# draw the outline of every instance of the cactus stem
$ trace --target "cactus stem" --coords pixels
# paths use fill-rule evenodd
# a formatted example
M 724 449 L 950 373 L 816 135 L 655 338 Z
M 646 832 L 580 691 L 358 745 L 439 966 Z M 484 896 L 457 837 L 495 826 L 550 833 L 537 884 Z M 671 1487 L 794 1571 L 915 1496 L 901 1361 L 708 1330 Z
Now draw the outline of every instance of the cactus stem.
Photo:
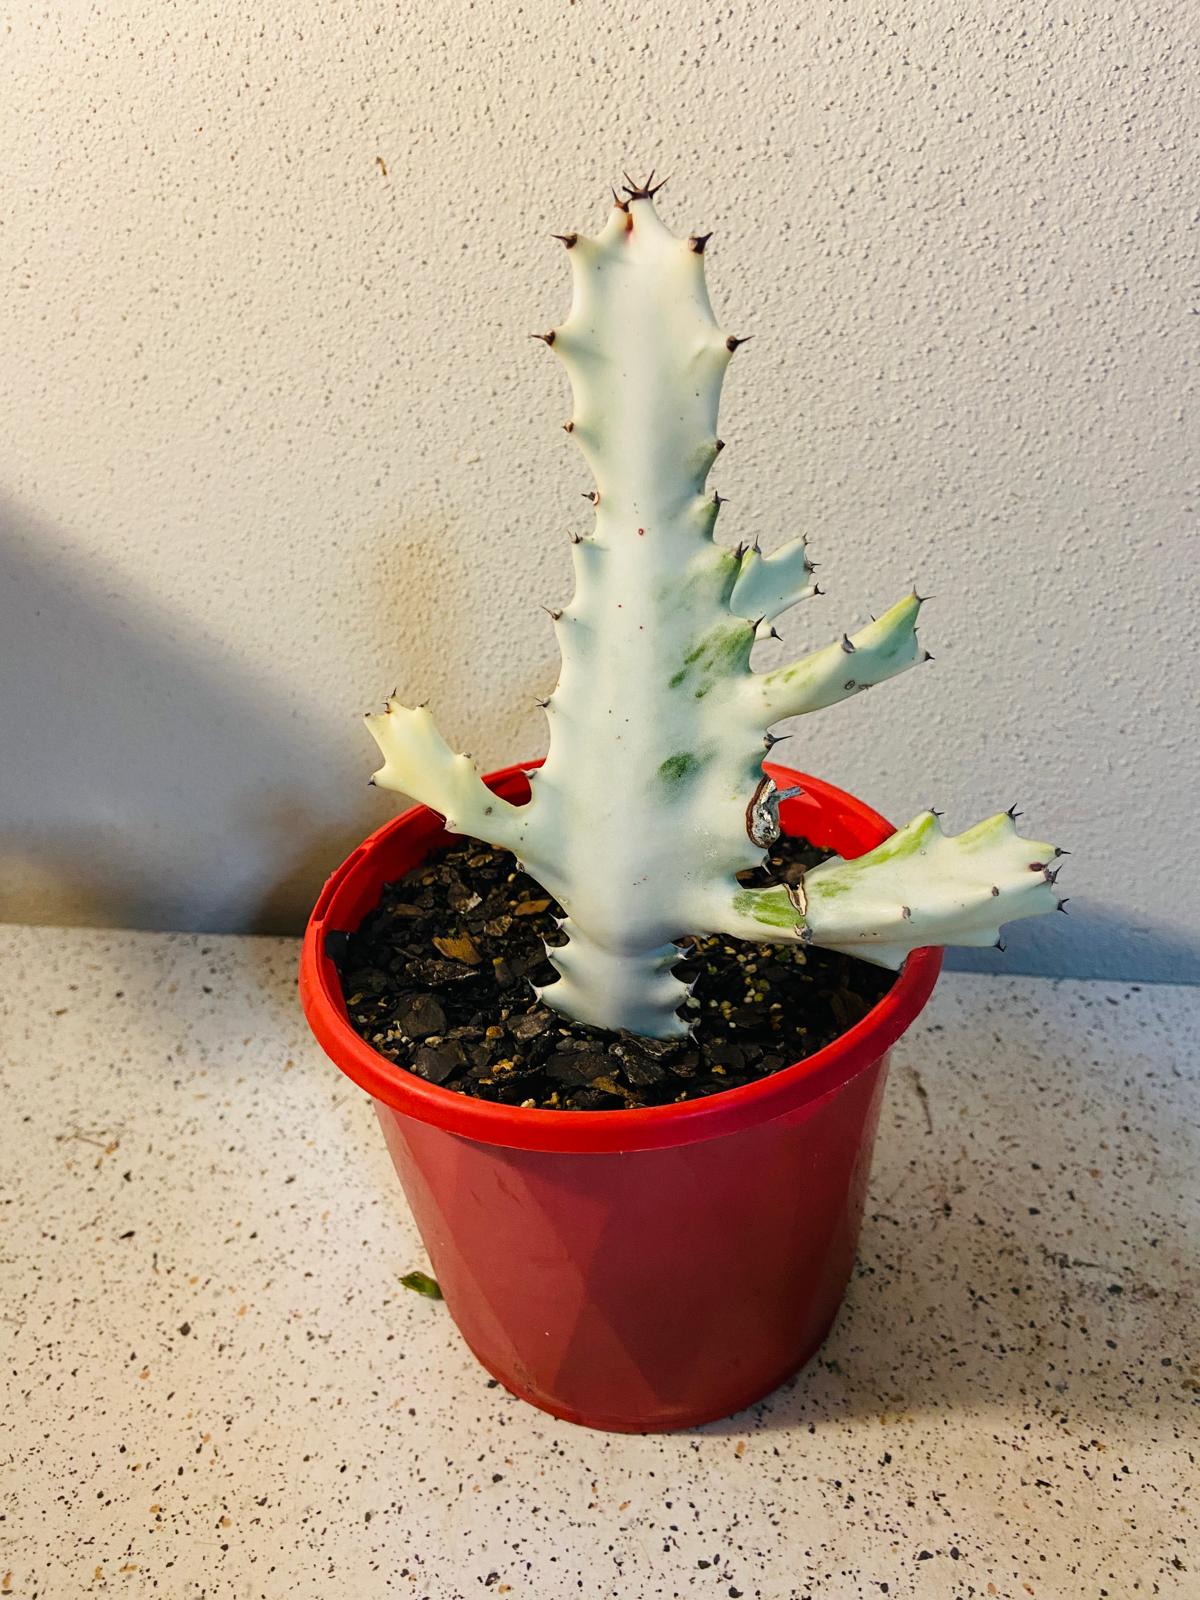
M 578 241 L 578 233 L 563 234 L 565 235 L 555 234 L 550 236 L 562 242 L 568 250 L 574 247 Z
M 725 341 L 727 350 L 731 353 L 735 352 L 740 346 L 755 336 L 752 335 L 740 337 L 730 335 Z
M 533 333 L 528 336 L 541 341 L 550 346 L 554 344 L 556 336 L 554 329 L 546 333 Z
M 706 234 L 691 236 L 688 241 L 689 247 L 694 253 L 702 255 L 708 242 L 712 236 L 712 232 Z

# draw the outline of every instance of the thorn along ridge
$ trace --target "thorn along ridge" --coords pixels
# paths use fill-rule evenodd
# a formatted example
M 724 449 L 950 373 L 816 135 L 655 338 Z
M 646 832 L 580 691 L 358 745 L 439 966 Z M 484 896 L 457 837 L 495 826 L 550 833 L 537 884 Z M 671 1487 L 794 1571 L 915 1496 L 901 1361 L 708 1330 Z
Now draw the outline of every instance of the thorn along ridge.
M 551 346 L 555 343 L 556 334 L 553 329 L 545 333 L 533 333 L 528 336 L 534 339 L 541 340 L 549 346 Z
M 554 234 L 550 236 L 555 239 L 561 241 L 568 250 L 573 248 L 578 242 L 578 233 L 569 233 L 567 234 Z
M 732 335 L 727 337 L 725 342 L 727 350 L 731 353 L 735 352 L 739 347 L 754 337 L 753 335 L 738 337 Z
M 707 244 L 713 234 L 710 232 L 705 234 L 692 236 L 688 239 L 688 244 L 691 251 L 699 255 L 704 253 Z

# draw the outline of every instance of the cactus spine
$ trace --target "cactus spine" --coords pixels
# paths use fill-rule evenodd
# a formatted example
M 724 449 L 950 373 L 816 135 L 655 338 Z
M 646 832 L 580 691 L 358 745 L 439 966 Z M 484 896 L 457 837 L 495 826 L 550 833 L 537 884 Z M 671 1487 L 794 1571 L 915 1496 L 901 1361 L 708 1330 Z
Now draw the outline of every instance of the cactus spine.
M 736 874 L 757 865 L 778 830 L 777 801 L 761 772 L 771 724 L 842 701 L 927 659 L 915 636 L 921 598 L 907 595 L 871 624 L 771 673 L 751 670 L 751 649 L 783 611 L 818 592 L 802 538 L 765 557 L 757 546 L 735 552 L 714 542 L 721 498 L 704 487 L 722 444 L 716 432 L 724 372 L 742 340 L 725 334 L 713 315 L 704 278 L 704 237 L 676 238 L 658 218 L 650 185 L 628 187 L 598 236 L 564 235 L 574 280 L 567 320 L 542 338 L 565 364 L 574 398 L 568 430 L 593 470 L 594 530 L 573 540 L 576 588 L 568 605 L 550 612 L 562 651 L 560 681 L 546 703 L 550 748 L 527 806 L 516 807 L 488 791 L 468 759 L 449 750 L 426 711 L 392 702 L 366 721 L 385 758 L 373 781 L 410 795 L 445 815 L 448 827 L 508 848 L 565 907 L 566 943 L 547 952 L 560 975 L 541 998 L 577 1021 L 659 1037 L 680 1036 L 686 988 L 673 974 L 683 934 L 719 931 L 760 941 L 797 939 L 847 951 L 894 969 L 914 947 L 936 943 L 995 944 L 1002 921 L 1055 908 L 1051 846 L 1021 839 L 1008 812 L 953 838 L 926 812 L 869 855 L 812 869 L 799 889 L 746 890 Z

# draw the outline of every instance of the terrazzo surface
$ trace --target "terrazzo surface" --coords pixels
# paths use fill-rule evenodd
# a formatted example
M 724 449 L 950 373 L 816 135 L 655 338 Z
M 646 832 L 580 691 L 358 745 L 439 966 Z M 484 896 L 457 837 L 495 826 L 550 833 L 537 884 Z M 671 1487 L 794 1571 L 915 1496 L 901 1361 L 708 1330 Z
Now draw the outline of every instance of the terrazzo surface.
M 840 1319 L 816 1362 L 788 1388 L 727 1422 L 672 1436 L 608 1436 L 557 1423 L 497 1388 L 467 1354 L 442 1305 L 404 1291 L 400 1275 L 425 1264 L 368 1103 L 310 1043 L 294 997 L 293 941 L 0 927 L 2 1363 L 7 1387 L 0 1459 L 0 1594 L 18 1596 L 319 1597 L 601 1596 L 781 1600 L 856 1597 L 1106 1597 L 1200 1594 L 1194 1483 L 1200 1365 L 1195 1343 L 1199 990 L 950 974 L 894 1058 L 857 1271 Z

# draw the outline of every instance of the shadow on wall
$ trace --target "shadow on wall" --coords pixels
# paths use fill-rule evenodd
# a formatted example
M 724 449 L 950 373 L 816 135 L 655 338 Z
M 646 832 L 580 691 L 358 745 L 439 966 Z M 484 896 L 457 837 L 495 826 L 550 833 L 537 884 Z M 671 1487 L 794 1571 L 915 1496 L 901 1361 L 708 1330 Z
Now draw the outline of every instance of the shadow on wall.
M 1096 909 L 1089 903 L 1073 898 L 1066 915 L 1043 917 L 1012 924 L 1005 932 L 1006 951 L 959 949 L 947 952 L 946 970 L 1016 975 L 1021 974 L 1120 981 L 1200 984 L 1200 942 L 1180 936 L 1177 930 L 1153 923 L 1143 915 L 1128 921 L 1117 910 Z M 1061 893 L 1071 896 L 1069 876 L 1065 872 L 1059 885 Z M 1120 883 L 1116 879 L 1113 892 L 1120 894 Z
M 294 931 L 328 871 L 380 817 L 351 785 L 335 782 L 337 764 L 313 754 L 338 739 L 337 730 L 308 721 L 302 739 L 261 686 L 222 659 L 219 642 L 177 636 L 164 612 L 129 594 L 93 563 L 60 552 L 59 543 L 4 505 L 0 512 L 0 920 L 194 930 Z
M 238 672 L 220 641 L 177 636 L 168 613 L 122 590 L 97 564 L 61 553 L 61 541 L 0 503 L 0 921 L 211 931 L 297 933 L 328 871 L 396 807 L 353 780 L 370 767 L 366 748 L 359 769 L 339 753 L 355 741 L 349 727 L 306 707 L 302 724 L 287 717 L 273 689 Z M 1143 918 L 1131 924 L 1115 909 L 1095 908 L 1075 896 L 1068 915 L 1014 924 L 1006 951 L 952 951 L 947 964 L 951 969 L 1168 982 L 1200 982 L 1200 945 Z M 521 732 L 534 691 L 552 680 L 552 666 L 530 662 L 527 683 L 509 687 L 499 720 L 480 707 L 472 720 L 502 736 L 505 750 L 533 748 Z M 379 592 L 413 595 L 407 576 L 390 569 Z M 418 539 L 405 554 L 429 569 L 433 558 Z M 439 574 L 438 585 L 457 582 L 453 572 Z M 1060 887 L 1071 895 L 1069 870 Z

